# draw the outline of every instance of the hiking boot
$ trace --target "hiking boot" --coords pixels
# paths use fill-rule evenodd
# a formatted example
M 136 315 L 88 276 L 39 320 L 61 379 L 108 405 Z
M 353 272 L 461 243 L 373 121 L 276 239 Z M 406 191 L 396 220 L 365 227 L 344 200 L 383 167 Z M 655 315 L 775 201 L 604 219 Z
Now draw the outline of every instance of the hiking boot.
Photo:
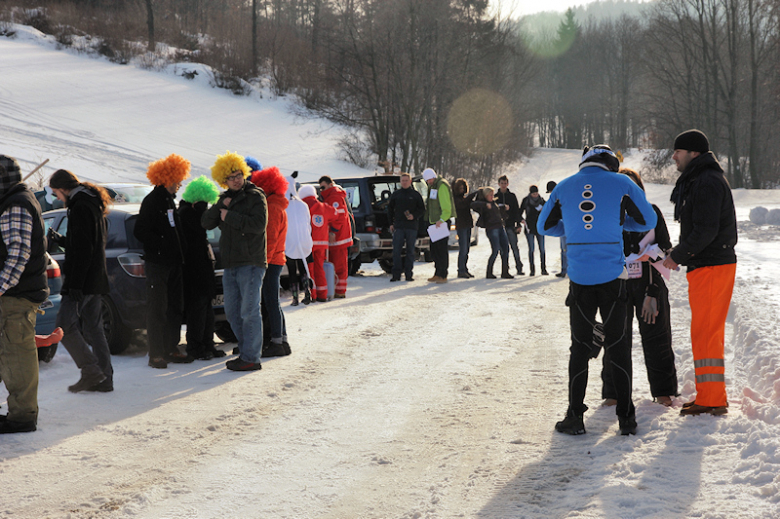
M 0 434 L 5 434 L 37 431 L 36 421 L 22 422 L 7 420 L 7 417 L 4 415 L 0 417 Z
M 109 392 L 113 392 L 114 388 L 112 379 L 107 378 L 99 383 L 85 390 L 91 392 L 101 392 L 105 393 Z
M 334 296 L 335 299 L 344 299 L 346 298 L 346 294 L 344 293 L 335 293 Z
M 77 393 L 88 389 L 104 381 L 107 377 L 102 372 L 98 372 L 90 375 L 82 374 L 80 380 L 76 383 L 68 387 L 69 392 Z
M 150 358 L 148 365 L 151 367 L 159 369 L 166 369 L 167 367 L 167 362 L 165 358 L 160 357 L 156 357 L 154 358 Z
M 448 280 L 447 278 L 439 277 L 436 281 L 437 284 L 445 284 L 449 281 Z
M 285 341 L 281 342 L 275 342 L 271 341 L 267 346 L 264 346 L 261 355 L 262 358 L 275 357 L 286 356 L 291 354 L 291 350 L 288 342 Z
M 618 417 L 619 423 L 619 428 L 620 434 L 625 436 L 630 435 L 636 435 L 637 423 L 634 416 L 630 416 L 628 417 Z
M 430 282 L 436 282 L 439 278 L 439 277 L 435 275 L 433 276 L 426 281 Z
M 693 401 L 687 402 L 682 405 L 682 407 L 683 409 L 688 408 L 694 405 L 695 405 L 695 400 Z
M 241 359 L 242 358 L 237 358 L 226 362 L 227 369 L 234 371 L 251 371 L 263 369 L 261 363 L 248 362 Z
M 586 434 L 583 419 L 583 415 L 577 415 L 571 411 L 567 411 L 567 414 L 563 421 L 556 422 L 555 427 L 556 431 L 567 434 L 574 435 Z
M 709 414 L 715 416 L 725 415 L 728 411 L 726 406 L 713 407 L 703 406 L 694 403 L 694 404 L 683 408 L 680 412 L 681 415 L 685 416 L 689 415 L 693 416 L 703 414 Z
M 296 283 L 293 283 L 290 288 L 291 288 L 292 298 L 291 306 L 298 306 L 299 304 L 299 296 L 298 287 Z
M 169 353 L 167 358 L 168 362 L 180 364 L 191 363 L 195 360 L 195 358 L 187 354 L 179 352 L 173 352 Z

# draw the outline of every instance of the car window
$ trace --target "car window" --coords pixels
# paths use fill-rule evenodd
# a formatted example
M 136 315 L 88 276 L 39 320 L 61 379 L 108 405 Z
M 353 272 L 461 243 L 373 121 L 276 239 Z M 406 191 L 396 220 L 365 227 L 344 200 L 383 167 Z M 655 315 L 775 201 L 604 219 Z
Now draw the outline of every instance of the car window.
M 206 231 L 208 242 L 214 247 L 219 247 L 219 240 L 221 235 L 221 231 L 218 226 L 213 229 Z
M 67 228 L 68 218 L 66 213 L 57 225 L 55 218 L 50 219 L 51 221 L 49 225 L 55 226 L 54 230 L 63 236 L 63 237 L 67 235 Z M 49 244 L 49 254 L 64 254 L 65 250 L 63 247 L 55 243 Z M 48 225 L 46 230 L 48 233 Z
M 125 246 L 129 249 L 141 250 L 143 247 L 142 243 L 135 237 L 133 233 L 135 225 L 137 219 L 137 215 L 133 215 L 124 219 L 124 235 L 122 235 L 122 229 L 119 225 L 115 225 L 113 230 L 109 225 L 109 242 L 114 241 L 116 249 Z
M 338 183 L 346 192 L 348 200 L 354 212 L 359 210 L 361 204 L 361 200 L 359 187 L 359 183 L 348 182 Z
M 420 193 L 424 200 L 426 200 L 428 192 L 428 185 L 424 180 L 418 179 L 413 181 L 413 185 L 416 190 Z
M 384 202 L 388 201 L 393 192 L 401 188 L 399 181 L 382 181 L 380 182 L 374 182 L 370 184 L 370 190 L 372 198 L 372 203 Z
M 114 200 L 114 203 L 121 204 L 137 204 L 142 203 L 143 199 L 155 188 L 152 186 L 112 186 L 106 188 Z

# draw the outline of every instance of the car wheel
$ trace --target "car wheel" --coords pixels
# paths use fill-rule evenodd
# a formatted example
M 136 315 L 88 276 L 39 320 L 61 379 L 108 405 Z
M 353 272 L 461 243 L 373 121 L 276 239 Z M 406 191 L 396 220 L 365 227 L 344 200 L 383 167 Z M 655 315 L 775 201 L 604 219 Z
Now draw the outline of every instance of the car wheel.
M 360 268 L 362 263 L 361 262 L 359 255 L 358 257 L 349 260 L 349 270 L 348 274 L 351 276 L 355 276 Z
M 393 262 L 392 258 L 380 258 L 379 257 L 378 262 L 383 271 L 387 273 L 392 273 L 393 266 Z
M 236 343 L 237 339 L 235 335 L 230 326 L 229 322 L 225 321 L 222 321 L 215 324 L 215 333 L 220 340 L 224 343 Z
M 55 355 L 57 351 L 58 345 L 60 343 L 55 343 L 50 346 L 37 348 L 38 360 L 44 362 L 49 363 Z
M 131 335 L 122 323 L 116 307 L 109 297 L 103 295 L 102 302 L 102 312 L 104 331 L 111 355 L 117 355 L 125 351 L 129 345 Z

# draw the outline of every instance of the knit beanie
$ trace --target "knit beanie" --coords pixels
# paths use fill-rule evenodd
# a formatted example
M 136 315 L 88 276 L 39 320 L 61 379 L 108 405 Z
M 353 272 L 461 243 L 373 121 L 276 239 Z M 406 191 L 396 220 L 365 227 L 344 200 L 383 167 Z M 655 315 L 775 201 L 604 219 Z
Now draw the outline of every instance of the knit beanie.
M 681 133 L 676 138 L 674 144 L 674 149 L 706 153 L 710 151 L 708 139 L 704 133 L 696 129 L 692 129 Z
M 432 169 L 428 168 L 424 170 L 422 175 L 424 180 L 426 180 L 435 179 L 437 176 L 436 172 Z
M 189 161 L 176 154 L 172 154 L 167 157 L 148 164 L 147 177 L 152 184 L 156 186 L 169 186 L 181 182 L 189 176 L 191 165 Z
M 546 186 L 547 192 L 548 194 L 552 192 L 557 185 L 557 183 L 553 181 L 549 181 Z
M 181 196 L 183 200 L 192 204 L 203 201 L 212 204 L 216 202 L 219 196 L 219 190 L 216 184 L 210 179 L 205 176 L 200 176 L 188 183 Z
M 535 185 L 531 185 L 529 189 L 529 193 L 538 193 L 538 187 Z

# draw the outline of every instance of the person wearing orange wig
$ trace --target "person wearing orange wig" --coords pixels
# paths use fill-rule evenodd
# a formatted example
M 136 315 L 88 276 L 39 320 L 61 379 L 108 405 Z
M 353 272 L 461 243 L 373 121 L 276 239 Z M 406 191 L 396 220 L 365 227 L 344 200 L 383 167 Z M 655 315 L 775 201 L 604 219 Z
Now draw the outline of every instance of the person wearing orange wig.
M 167 368 L 168 362 L 181 363 L 193 362 L 194 358 L 178 350 L 183 313 L 183 289 L 182 280 L 185 252 L 180 219 L 174 200 L 183 180 L 188 177 L 191 167 L 190 162 L 179 155 L 172 154 L 148 165 L 147 178 L 156 187 L 143 199 L 134 230 L 134 236 L 143 244 L 147 292 L 147 332 L 149 348 L 149 366 L 160 369 Z
M 266 195 L 268 214 L 266 234 L 268 268 L 267 268 L 261 291 L 262 309 L 268 316 L 268 331 L 264 325 L 265 335 L 271 340 L 264 340 L 262 357 L 288 356 L 291 352 L 287 337 L 285 322 L 279 299 L 280 283 L 280 277 L 286 261 L 285 248 L 287 229 L 287 216 L 286 209 L 289 203 L 285 195 L 288 184 L 287 179 L 282 175 L 277 167 L 270 167 L 259 171 L 254 171 L 250 178 L 251 182 L 264 191 Z

